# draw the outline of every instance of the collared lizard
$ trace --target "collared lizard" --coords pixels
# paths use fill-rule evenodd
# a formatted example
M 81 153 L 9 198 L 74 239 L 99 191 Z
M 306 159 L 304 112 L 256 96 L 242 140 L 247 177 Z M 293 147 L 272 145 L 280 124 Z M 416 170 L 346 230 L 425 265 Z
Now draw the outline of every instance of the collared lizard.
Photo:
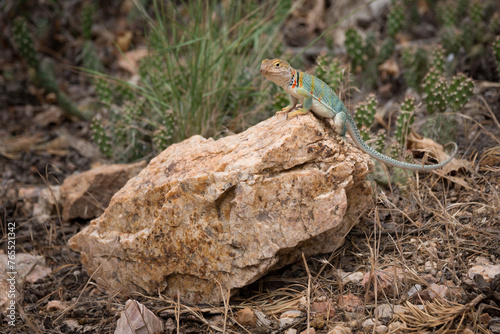
M 345 139 L 346 130 L 359 148 L 374 158 L 384 163 L 406 169 L 425 171 L 437 169 L 442 167 L 451 161 L 457 153 L 457 147 L 456 143 L 451 143 L 455 146 L 453 152 L 448 159 L 440 163 L 433 165 L 424 165 L 402 162 L 386 156 L 375 150 L 365 143 L 361 136 L 353 118 L 348 110 L 337 95 L 328 85 L 318 78 L 306 73 L 297 70 L 291 67 L 288 62 L 278 59 L 269 60 L 267 59 L 262 61 L 260 72 L 269 80 L 281 87 L 289 94 L 291 104 L 283 109 L 276 114 L 284 113 L 289 117 L 306 114 L 311 110 L 317 115 L 325 118 L 329 118 L 333 119 L 334 128 L 339 135 Z M 302 104 L 302 108 L 291 112 L 300 101 Z

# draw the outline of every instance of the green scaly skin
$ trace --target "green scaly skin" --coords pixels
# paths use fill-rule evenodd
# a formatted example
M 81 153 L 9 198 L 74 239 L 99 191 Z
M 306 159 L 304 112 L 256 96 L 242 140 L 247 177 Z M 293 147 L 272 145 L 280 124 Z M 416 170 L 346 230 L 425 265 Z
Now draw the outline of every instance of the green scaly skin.
M 457 152 L 457 147 L 456 143 L 451 143 L 454 147 L 453 153 L 447 160 L 435 165 L 426 165 L 414 164 L 398 161 L 380 153 L 372 148 L 364 142 L 361 136 L 353 118 L 348 110 L 334 91 L 325 83 L 318 78 L 306 73 L 293 69 L 286 61 L 278 59 L 264 60 L 261 66 L 261 72 L 266 78 L 280 86 L 289 94 L 290 100 L 290 105 L 284 108 L 276 114 L 284 113 L 289 117 L 306 114 L 310 111 L 321 117 L 333 119 L 334 126 L 337 133 L 344 139 L 347 131 L 359 148 L 374 158 L 386 164 L 406 169 L 422 171 L 426 171 L 438 169 L 450 162 L 455 156 Z M 302 104 L 302 108 L 292 111 L 300 101 Z

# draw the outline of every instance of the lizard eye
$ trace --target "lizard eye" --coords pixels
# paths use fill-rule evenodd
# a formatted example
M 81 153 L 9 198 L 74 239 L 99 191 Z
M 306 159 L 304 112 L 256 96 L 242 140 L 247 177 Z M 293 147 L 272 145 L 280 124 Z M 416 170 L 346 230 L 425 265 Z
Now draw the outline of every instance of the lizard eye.
M 276 63 L 275 67 L 277 67 L 277 69 L 280 65 L 280 63 Z

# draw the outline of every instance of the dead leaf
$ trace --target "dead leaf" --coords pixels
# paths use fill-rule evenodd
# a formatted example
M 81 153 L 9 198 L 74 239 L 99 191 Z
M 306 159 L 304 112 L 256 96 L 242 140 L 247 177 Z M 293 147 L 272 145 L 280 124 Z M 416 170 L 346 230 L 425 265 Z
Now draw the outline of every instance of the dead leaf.
M 394 285 L 395 285 L 396 280 L 392 272 L 386 272 L 381 270 L 377 270 L 373 273 L 366 273 L 361 284 L 364 288 L 364 289 L 368 291 L 370 295 L 375 295 L 375 288 L 378 295 L 384 294 L 389 296 L 393 296 L 396 289 Z
M 122 55 L 119 56 L 118 61 L 118 66 L 123 69 L 134 75 L 139 73 L 139 61 L 148 55 L 148 50 L 145 48 L 140 48 L 126 52 Z
M 59 300 L 52 300 L 48 302 L 46 306 L 47 311 L 53 311 L 64 310 L 68 307 L 67 303 Z
M 117 323 L 117 327 L 114 334 L 135 334 L 158 333 L 162 333 L 164 330 L 164 323 L 162 319 L 158 317 L 143 305 L 135 300 L 128 299 L 125 305 L 125 310 L 121 312 L 121 316 Z
M 393 58 L 389 58 L 389 59 L 380 65 L 379 65 L 378 69 L 380 72 L 380 77 L 382 81 L 386 80 L 390 77 L 398 78 L 400 75 L 400 71 L 399 67 L 397 63 Z
M 61 124 L 65 117 L 65 112 L 59 106 L 53 105 L 46 110 L 42 112 L 37 114 L 33 119 L 34 123 L 41 127 L 46 127 L 51 124 L 56 125 Z
M 238 311 L 235 317 L 237 322 L 244 326 L 248 326 L 255 327 L 257 319 L 252 309 L 248 307 L 247 307 L 243 309 L 239 311 Z
M 19 159 L 22 153 L 30 151 L 32 147 L 44 141 L 43 136 L 40 132 L 39 134 L 32 135 L 12 137 L 4 139 L 0 138 L 0 154 L 7 158 L 15 160 L 15 159 Z
M 446 161 L 450 156 L 444 151 L 444 147 L 440 144 L 436 143 L 433 139 L 422 137 L 413 130 L 412 130 L 408 136 L 408 148 L 412 150 L 424 151 L 427 152 L 435 159 L 440 163 Z M 467 160 L 454 158 L 446 165 L 440 169 L 440 173 L 446 175 L 453 171 L 458 171 L 461 169 L 467 170 L 471 170 L 472 166 L 471 162 Z M 464 184 L 465 180 L 461 183 Z
M 130 47 L 131 42 L 133 35 L 131 31 L 126 31 L 122 33 L 117 37 L 116 42 L 121 51 L 124 52 L 128 51 Z

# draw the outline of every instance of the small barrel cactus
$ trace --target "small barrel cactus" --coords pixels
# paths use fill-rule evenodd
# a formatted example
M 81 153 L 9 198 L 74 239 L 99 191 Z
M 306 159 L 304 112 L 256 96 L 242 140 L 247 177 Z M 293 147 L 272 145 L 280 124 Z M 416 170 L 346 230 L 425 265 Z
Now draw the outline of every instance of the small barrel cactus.
M 401 146 L 404 147 L 408 133 L 409 133 L 409 129 L 413 123 L 414 119 L 413 115 L 416 108 L 415 101 L 414 97 L 407 97 L 401 105 L 401 111 L 398 117 L 395 135 L 396 139 Z
M 102 153 L 108 158 L 112 156 L 112 147 L 108 137 L 107 136 L 104 128 L 100 120 L 95 117 L 91 121 L 90 125 L 94 142 L 96 143 Z
M 396 4 L 392 6 L 388 15 L 387 20 L 387 32 L 390 37 L 395 37 L 396 34 L 401 31 L 406 20 L 405 15 L 404 7 L 399 3 L 396 3 Z
M 497 36 L 492 46 L 495 57 L 496 60 L 498 73 L 500 74 L 500 36 Z
M 467 77 L 464 73 L 459 73 L 452 78 L 448 86 L 447 103 L 450 108 L 455 111 L 458 111 L 462 109 L 464 105 L 468 102 L 473 93 L 474 84 L 472 79 Z
M 338 58 L 334 58 L 324 55 L 320 55 L 316 60 L 318 67 L 316 68 L 315 75 L 330 86 L 335 92 L 338 92 L 342 85 L 345 79 L 345 69 L 341 62 Z
M 360 129 L 362 136 L 365 141 L 369 139 L 368 129 L 370 128 L 373 123 L 377 109 L 376 110 L 378 102 L 374 94 L 370 94 L 365 102 L 360 103 L 356 108 L 355 113 L 355 119 L 359 129 Z
M 344 44 L 351 60 L 352 68 L 356 71 L 358 67 L 362 68 L 365 63 L 365 45 L 361 36 L 354 28 L 350 28 L 346 31 L 345 38 L 345 42 Z
M 34 42 L 25 20 L 21 18 L 17 18 L 14 22 L 12 30 L 12 37 L 18 52 L 25 60 L 29 66 L 38 70 L 39 64 L 37 53 L 34 46 Z

